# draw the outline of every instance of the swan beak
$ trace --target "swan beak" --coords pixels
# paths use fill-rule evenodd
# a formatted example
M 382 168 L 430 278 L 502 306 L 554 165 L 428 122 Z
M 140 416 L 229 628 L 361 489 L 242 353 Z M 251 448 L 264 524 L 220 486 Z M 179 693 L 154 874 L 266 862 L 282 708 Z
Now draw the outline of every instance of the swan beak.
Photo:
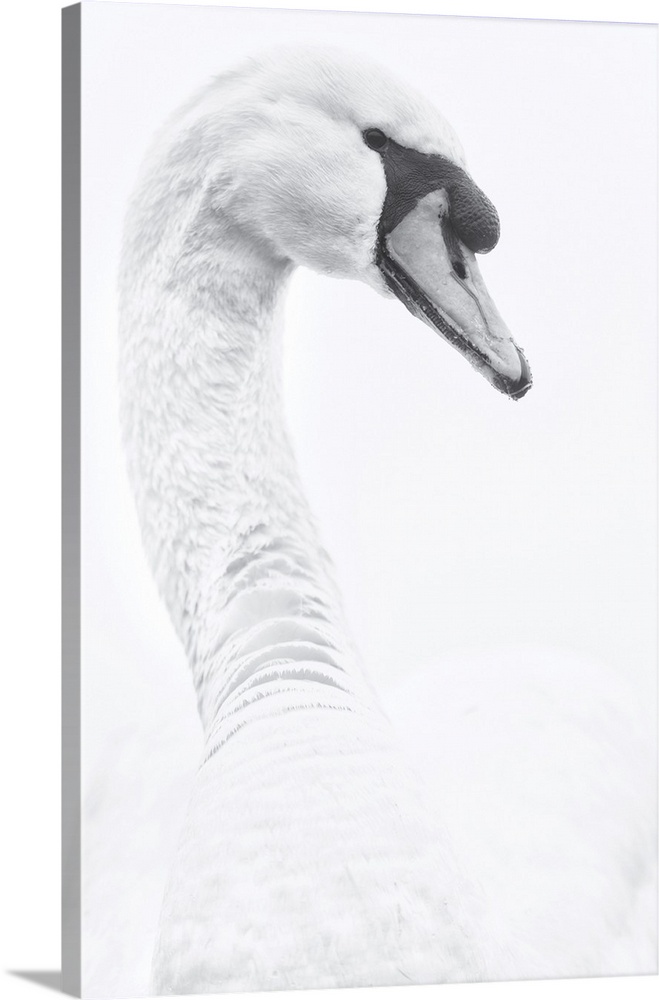
M 448 199 L 443 190 L 429 193 L 417 203 L 390 232 L 382 235 L 378 255 L 378 265 L 389 287 L 414 315 L 423 320 L 459 351 L 501 392 L 514 399 L 519 399 L 530 389 L 532 382 L 530 370 L 522 351 L 518 348 L 487 290 L 474 255 L 458 238 L 450 222 Z

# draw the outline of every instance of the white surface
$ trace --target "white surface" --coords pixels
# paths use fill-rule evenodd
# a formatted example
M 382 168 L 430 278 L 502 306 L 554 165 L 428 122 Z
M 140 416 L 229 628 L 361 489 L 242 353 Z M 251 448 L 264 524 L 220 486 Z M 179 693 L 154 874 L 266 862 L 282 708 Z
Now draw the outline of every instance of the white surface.
M 206 80 L 254 52 L 281 43 L 334 45 L 380 62 L 437 103 L 459 133 L 475 178 L 497 205 L 503 221 L 502 243 L 482 264 L 490 291 L 537 374 L 534 390 L 517 406 L 495 393 L 465 362 L 403 309 L 355 282 L 337 282 L 299 270 L 289 296 L 284 393 L 305 487 L 335 565 L 354 634 L 376 687 L 465 647 L 489 655 L 515 646 L 566 651 L 610 665 L 653 698 L 654 630 L 655 255 L 654 228 L 654 32 L 646 27 L 428 18 L 179 7 L 119 6 L 101 3 L 84 6 L 83 177 L 83 786 L 107 830 L 89 811 L 87 870 L 110 872 L 123 848 L 126 813 L 148 843 L 148 817 L 136 805 L 179 771 L 156 768 L 131 805 L 127 790 L 141 757 L 129 749 L 133 730 L 145 724 L 161 736 L 144 750 L 147 761 L 157 761 L 173 714 L 185 732 L 174 756 L 186 784 L 199 752 L 195 706 L 184 660 L 145 567 L 124 472 L 117 422 L 115 285 L 123 214 L 145 146 L 163 119 Z M 150 866 L 144 858 L 121 897 L 115 877 L 93 878 L 89 908 L 110 913 L 109 890 L 133 913 L 132 880 Z M 120 963 L 106 958 L 89 975 L 94 991 Z M 154 870 L 154 901 L 159 897 L 157 873 L 167 867 L 166 850 Z M 142 924 L 129 937 L 140 941 Z
M 57 369 L 58 347 L 54 333 L 58 280 L 53 263 L 57 253 L 57 160 L 49 151 L 57 144 L 57 34 L 56 3 L 32 4 L 21 9 L 18 31 L 6 31 L 7 53 L 2 69 L 9 72 L 5 93 L 22 95 L 17 105 L 10 100 L 4 133 L 12 138 L 3 165 L 7 175 L 4 188 L 10 192 L 5 209 L 15 228 L 4 240 L 12 261 L 19 261 L 24 274 L 7 283 L 9 313 L 6 326 L 2 412 L 13 486 L 3 496 L 10 571 L 6 573 L 10 600 L 5 629 L 9 647 L 4 674 L 6 687 L 2 705 L 3 758 L 8 765 L 7 795 L 14 824 L 5 823 L 2 882 L 5 901 L 2 930 L 3 964 L 11 968 L 55 968 L 58 963 L 58 892 L 57 803 L 58 798 L 57 667 L 58 496 Z M 650 996 L 657 986 L 652 980 L 477 986 L 492 996 L 566 996 Z M 39 987 L 7 976 L 2 984 L 7 996 L 39 995 Z M 634 16 L 635 4 L 596 4 L 598 16 Z M 489 190 L 474 143 L 454 116 L 468 147 L 477 179 Z M 505 305 L 498 290 L 503 277 L 489 279 L 503 311 Z M 530 339 L 517 331 L 539 371 Z M 532 257 L 525 246 L 519 265 L 530 266 Z M 447 359 L 445 346 L 432 344 L 432 353 Z M 618 92 L 624 93 L 628 81 L 620 74 Z M 464 377 L 476 378 L 464 365 Z M 368 309 L 377 308 L 371 295 Z M 492 393 L 483 382 L 482 391 Z

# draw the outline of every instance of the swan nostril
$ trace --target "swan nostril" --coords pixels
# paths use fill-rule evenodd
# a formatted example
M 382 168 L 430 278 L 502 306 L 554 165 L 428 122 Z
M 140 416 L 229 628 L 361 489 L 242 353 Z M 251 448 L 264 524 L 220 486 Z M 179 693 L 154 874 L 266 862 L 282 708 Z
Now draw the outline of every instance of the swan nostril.
M 458 260 L 454 260 L 456 261 L 452 261 L 452 266 L 453 270 L 461 279 L 465 279 L 467 274 L 465 266 L 463 262 Z

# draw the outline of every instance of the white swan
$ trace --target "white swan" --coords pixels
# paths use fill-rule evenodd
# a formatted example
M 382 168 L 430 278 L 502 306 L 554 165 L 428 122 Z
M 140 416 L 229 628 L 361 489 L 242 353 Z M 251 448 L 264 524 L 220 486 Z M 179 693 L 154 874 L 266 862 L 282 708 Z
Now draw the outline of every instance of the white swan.
M 482 284 L 473 253 L 496 243 L 497 215 L 466 172 L 460 143 L 436 109 L 379 70 L 331 53 L 281 50 L 218 78 L 175 115 L 155 141 L 129 212 L 121 277 L 121 365 L 122 417 L 130 472 L 149 561 L 190 661 L 206 743 L 164 897 L 154 961 L 154 986 L 164 993 L 650 972 L 655 969 L 653 815 L 643 799 L 648 752 L 635 744 L 633 704 L 621 685 L 576 662 L 548 663 L 540 657 L 525 665 L 463 663 L 459 676 L 434 675 L 433 731 L 426 726 L 418 696 L 399 691 L 399 718 L 414 717 L 409 747 L 426 766 L 426 784 L 414 774 L 346 635 L 332 573 L 300 489 L 281 413 L 278 354 L 281 305 L 294 265 L 364 281 L 380 292 L 392 291 L 459 350 L 504 393 L 521 396 L 531 384 L 527 367 Z

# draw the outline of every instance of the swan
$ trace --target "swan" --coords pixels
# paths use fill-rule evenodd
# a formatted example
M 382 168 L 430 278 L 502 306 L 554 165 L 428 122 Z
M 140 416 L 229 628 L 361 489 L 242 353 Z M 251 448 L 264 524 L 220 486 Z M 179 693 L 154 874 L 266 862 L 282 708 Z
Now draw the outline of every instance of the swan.
M 527 663 L 465 661 L 404 682 L 385 707 L 350 638 L 332 568 L 303 494 L 284 420 L 281 379 L 281 332 L 286 289 L 296 266 L 362 282 L 408 309 L 458 352 L 502 394 L 517 402 L 531 387 L 531 370 L 485 288 L 474 254 L 493 249 L 500 229 L 496 210 L 468 173 L 464 153 L 452 128 L 428 100 L 404 87 L 384 69 L 333 50 L 281 49 L 247 61 L 203 88 L 165 124 L 148 153 L 127 215 L 120 278 L 120 393 L 125 454 L 148 562 L 189 662 L 203 733 L 203 748 L 173 855 L 164 859 L 158 923 L 145 929 L 139 948 L 153 951 L 152 990 L 162 994 L 640 973 L 656 969 L 652 808 L 645 797 L 650 756 L 638 727 L 633 692 L 592 664 L 534 654 Z M 171 812 L 159 820 L 170 827 L 179 821 Z M 424 715 L 423 683 L 432 709 Z

